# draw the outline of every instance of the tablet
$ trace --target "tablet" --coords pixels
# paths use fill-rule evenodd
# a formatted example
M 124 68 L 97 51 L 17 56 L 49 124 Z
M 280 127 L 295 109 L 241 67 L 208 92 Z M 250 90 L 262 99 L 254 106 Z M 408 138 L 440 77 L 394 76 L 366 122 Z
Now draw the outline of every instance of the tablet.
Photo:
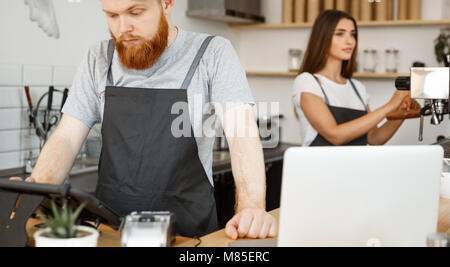
M 67 182 L 62 185 L 56 185 L 32 183 L 17 181 L 11 181 L 7 179 L 0 179 L 0 195 L 2 190 L 21 194 L 36 195 L 44 196 L 44 199 L 40 205 L 44 213 L 50 214 L 50 203 L 53 198 L 58 204 L 62 203 L 63 199 L 67 199 L 70 205 L 74 207 L 81 205 L 83 203 L 87 204 L 80 215 L 79 219 L 84 222 L 95 222 L 97 226 L 101 223 L 108 225 L 115 229 L 120 227 L 121 220 L 118 214 L 91 194 L 72 186 Z M 0 212 L 4 212 L 1 209 Z

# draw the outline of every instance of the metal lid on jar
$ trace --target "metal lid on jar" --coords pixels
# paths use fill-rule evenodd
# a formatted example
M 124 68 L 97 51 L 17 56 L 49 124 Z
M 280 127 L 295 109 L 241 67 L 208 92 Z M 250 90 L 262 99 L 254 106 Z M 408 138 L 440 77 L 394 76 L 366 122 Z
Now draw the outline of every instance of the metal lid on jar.
M 391 53 L 395 54 L 399 53 L 399 50 L 394 48 L 389 48 L 391 49 L 386 49 L 386 53 Z
M 289 49 L 289 54 L 297 56 L 300 56 L 302 54 L 302 50 L 298 49 Z

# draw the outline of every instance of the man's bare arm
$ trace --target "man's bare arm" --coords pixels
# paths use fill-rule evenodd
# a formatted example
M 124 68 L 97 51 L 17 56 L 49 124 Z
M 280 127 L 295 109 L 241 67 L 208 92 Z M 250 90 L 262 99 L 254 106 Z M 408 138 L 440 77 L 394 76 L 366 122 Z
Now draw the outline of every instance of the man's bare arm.
M 55 130 L 46 143 L 41 152 L 35 167 L 31 175 L 27 180 L 33 182 L 51 184 L 62 184 L 68 175 L 72 167 L 76 157 L 80 150 L 84 141 L 88 134 L 90 129 L 84 124 L 78 120 L 67 115 L 63 115 L 62 119 Z
M 236 199 L 235 216 L 227 223 L 225 231 L 230 238 L 235 239 L 241 237 L 258 238 L 275 237 L 277 234 L 277 222 L 271 215 L 266 212 L 265 204 L 266 190 L 266 182 L 264 158 L 258 130 L 252 107 L 249 105 L 242 105 L 227 111 L 224 115 L 222 124 L 230 147 L 232 168 L 234 178 L 236 186 Z
M 264 159 L 262 147 L 256 122 L 253 110 L 250 105 L 242 105 L 231 110 L 224 114 L 223 124 L 225 133 L 228 142 L 231 155 L 231 163 L 236 185 L 236 212 L 240 212 L 243 208 L 260 208 L 265 210 L 266 183 Z

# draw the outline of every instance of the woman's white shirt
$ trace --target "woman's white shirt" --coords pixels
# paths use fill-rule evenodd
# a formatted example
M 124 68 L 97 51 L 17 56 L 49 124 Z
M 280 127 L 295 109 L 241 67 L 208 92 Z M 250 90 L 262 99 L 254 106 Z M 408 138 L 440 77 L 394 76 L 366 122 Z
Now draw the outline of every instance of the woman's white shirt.
M 346 84 L 340 84 L 330 80 L 324 76 L 316 74 L 327 96 L 330 106 L 346 108 L 365 111 L 369 101 L 369 97 L 363 84 L 355 79 L 352 80 L 361 97 L 365 103 L 363 104 L 358 96 L 355 92 L 349 80 L 347 80 Z M 304 146 L 310 146 L 319 133 L 312 127 L 301 108 L 300 104 L 302 93 L 311 93 L 320 97 L 325 101 L 325 98 L 320 86 L 311 73 L 303 73 L 295 79 L 293 88 L 292 99 L 297 113 L 299 117 L 301 132 L 301 141 Z

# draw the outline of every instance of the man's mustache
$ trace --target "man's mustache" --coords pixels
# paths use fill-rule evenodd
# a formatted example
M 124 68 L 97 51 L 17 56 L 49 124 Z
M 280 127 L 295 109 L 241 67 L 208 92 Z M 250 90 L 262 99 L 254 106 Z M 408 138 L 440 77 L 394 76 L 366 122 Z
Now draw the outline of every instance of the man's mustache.
M 118 42 L 122 42 L 128 40 L 143 40 L 145 39 L 139 36 L 130 35 L 126 34 L 128 35 L 123 35 L 118 38 L 117 40 Z

